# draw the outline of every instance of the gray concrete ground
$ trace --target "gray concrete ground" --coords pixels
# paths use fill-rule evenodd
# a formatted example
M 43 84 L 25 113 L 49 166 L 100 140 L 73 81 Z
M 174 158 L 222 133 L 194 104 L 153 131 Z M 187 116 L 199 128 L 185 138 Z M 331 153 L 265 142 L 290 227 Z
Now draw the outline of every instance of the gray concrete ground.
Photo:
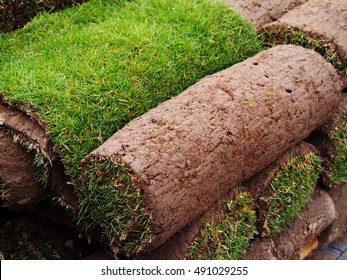
M 345 233 L 345 234 L 333 242 L 331 243 L 326 247 L 321 248 L 319 247 L 309 255 L 306 259 L 311 260 L 347 260 L 347 233 Z

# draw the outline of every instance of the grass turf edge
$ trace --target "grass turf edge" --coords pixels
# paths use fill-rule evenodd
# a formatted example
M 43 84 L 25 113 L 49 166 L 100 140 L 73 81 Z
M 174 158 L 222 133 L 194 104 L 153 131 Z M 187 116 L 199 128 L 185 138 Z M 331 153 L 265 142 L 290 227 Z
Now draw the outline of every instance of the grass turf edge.
M 108 245 L 112 247 L 119 246 L 126 255 L 130 255 L 135 254 L 143 249 L 146 243 L 150 243 L 152 234 L 150 227 L 150 211 L 143 199 L 140 187 L 140 180 L 134 175 L 126 164 L 117 159 L 112 158 L 102 159 L 89 157 L 88 161 L 84 161 L 81 173 L 81 181 L 84 187 L 79 187 L 78 190 L 80 209 L 78 216 L 78 224 L 82 226 L 86 231 L 100 228 L 107 239 Z
M 250 244 L 253 237 L 257 234 L 256 223 L 256 217 L 254 200 L 251 194 L 243 189 L 239 187 L 234 190 L 233 198 L 226 201 L 224 208 L 220 211 L 207 217 L 204 222 L 199 234 L 188 248 L 186 254 L 186 259 L 197 259 L 204 260 L 213 259 L 217 260 L 228 259 L 238 259 L 242 258 Z
M 264 193 L 259 199 L 258 202 L 266 211 L 266 216 L 263 222 L 262 236 L 268 235 L 273 236 L 274 234 L 282 232 L 291 222 L 300 215 L 301 210 L 310 200 L 317 183 L 319 176 L 322 171 L 321 161 L 320 157 L 311 152 L 303 156 L 298 156 L 293 158 L 286 164 L 281 169 L 277 174 L 269 174 L 269 176 L 274 176 L 273 180 Z
M 328 176 L 334 183 L 338 184 L 347 182 L 347 116 L 345 113 L 340 122 L 334 130 L 330 133 L 329 138 L 336 143 L 335 149 L 332 155 L 332 158 L 328 167 Z
M 300 30 L 284 27 L 286 26 L 272 26 L 270 27 L 266 27 L 260 30 L 259 34 L 265 43 L 265 47 L 273 47 L 277 45 L 288 44 L 292 44 L 304 47 L 305 48 L 311 49 L 319 53 L 338 70 L 340 74 L 347 74 L 347 65 L 343 63 L 338 54 L 337 49 L 333 42 L 331 42 L 322 36 L 317 34 L 309 34 Z

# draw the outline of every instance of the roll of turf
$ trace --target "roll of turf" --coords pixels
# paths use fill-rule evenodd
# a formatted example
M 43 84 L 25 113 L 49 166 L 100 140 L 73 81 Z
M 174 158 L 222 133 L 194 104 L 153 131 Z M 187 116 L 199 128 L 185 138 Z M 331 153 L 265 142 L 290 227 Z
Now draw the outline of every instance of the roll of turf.
M 161 102 L 179 93 L 202 78 L 243 60 L 261 50 L 261 43 L 250 23 L 242 19 L 240 15 L 225 4 L 209 0 L 195 1 L 182 0 L 174 1 L 165 0 L 135 1 L 93 0 L 80 6 L 55 13 L 42 15 L 34 19 L 24 28 L 8 34 L 0 33 L 0 129 L 4 130 L 8 138 L 1 137 L 0 141 L 9 141 L 32 154 L 34 171 L 30 171 L 37 183 L 53 190 L 60 202 L 74 212 L 78 213 L 78 205 L 73 186 L 79 186 L 79 164 L 84 157 L 132 119 L 141 115 Z M 5 167 L 0 166 L 0 173 L 12 176 Z M 26 177 L 17 184 L 26 187 Z M 17 188 L 11 188 L 11 192 L 15 192 Z M 28 200 L 36 200 L 29 195 Z M 8 184 L 4 184 L 5 192 Z
M 322 125 L 334 112 L 341 97 L 341 83 L 335 69 L 314 51 L 289 45 L 272 48 L 227 69 L 203 79 L 182 93 L 133 121 L 119 131 L 82 161 L 81 178 L 85 187 L 77 189 L 82 207 L 81 218 L 87 226 L 98 225 L 109 239 L 111 245 L 118 244 L 126 251 L 131 253 L 156 248 L 176 232 L 210 207 L 232 187 L 259 171 L 282 154 L 287 149 L 305 138 L 316 128 Z
M 314 49 L 322 54 L 342 72 L 347 73 L 346 69 L 347 61 L 347 2 L 344 0 L 309 0 L 309 1 L 288 12 L 277 21 L 264 26 L 262 32 L 270 45 L 278 44 L 295 44 Z

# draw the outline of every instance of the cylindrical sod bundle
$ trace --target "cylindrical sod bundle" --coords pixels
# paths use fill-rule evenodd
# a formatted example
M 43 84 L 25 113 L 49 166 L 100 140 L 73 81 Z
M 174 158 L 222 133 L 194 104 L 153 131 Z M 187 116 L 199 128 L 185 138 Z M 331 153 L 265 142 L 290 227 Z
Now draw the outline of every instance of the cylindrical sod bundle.
M 300 217 L 296 218 L 292 225 L 281 232 L 276 234 L 270 238 L 259 238 L 253 242 L 251 248 L 243 259 L 262 260 L 276 259 L 285 260 L 296 258 L 299 253 L 333 222 L 336 218 L 336 214 L 333 201 L 326 192 L 316 189 L 312 197 L 312 199 L 304 209 L 303 207 Z
M 237 9 L 246 17 L 258 28 L 279 18 L 285 13 L 296 6 L 302 4 L 308 0 L 269 0 L 263 1 L 265 0 L 224 0 L 233 6 Z
M 277 46 L 220 72 L 205 78 L 176 97 L 162 104 L 141 117 L 136 119 L 119 131 L 82 161 L 81 172 L 82 187 L 77 188 L 81 209 L 80 221 L 87 227 L 99 226 L 112 245 L 120 245 L 125 252 L 132 253 L 155 248 L 211 206 L 232 187 L 259 171 L 279 156 L 287 149 L 306 137 L 316 128 L 322 125 L 336 109 L 341 96 L 341 84 L 335 69 L 314 51 L 295 46 Z
M 315 49 L 322 54 L 338 68 L 341 72 L 346 72 L 347 58 L 347 1 L 343 0 L 309 0 L 309 1 L 293 9 L 287 13 L 277 21 L 264 26 L 262 31 L 270 45 L 275 44 L 288 44 L 292 43 Z

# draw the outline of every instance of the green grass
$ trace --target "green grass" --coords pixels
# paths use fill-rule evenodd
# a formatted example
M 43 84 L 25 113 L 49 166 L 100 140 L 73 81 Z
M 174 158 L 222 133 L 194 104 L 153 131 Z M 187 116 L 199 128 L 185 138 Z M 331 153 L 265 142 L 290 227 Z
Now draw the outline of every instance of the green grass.
M 83 172 L 83 179 L 86 187 L 80 190 L 84 199 L 81 201 L 80 208 L 79 223 L 85 227 L 85 230 L 94 229 L 101 229 L 104 236 L 108 239 L 111 246 L 121 246 L 123 252 L 128 255 L 135 253 L 141 250 L 151 238 L 151 232 L 149 224 L 148 210 L 142 198 L 137 182 L 138 181 L 128 168 L 124 164 L 107 160 L 94 161 L 88 162 L 88 169 Z
M 62 259 L 58 252 L 53 249 L 51 245 L 44 241 L 37 235 L 26 232 L 15 224 L 7 224 L 0 229 L 0 253 L 5 259 L 10 260 L 53 260 Z
M 223 210 L 206 218 L 199 234 L 188 248 L 186 255 L 186 259 L 215 260 L 232 260 L 241 259 L 244 255 L 251 242 L 251 240 L 257 233 L 256 224 L 256 218 L 254 200 L 252 196 L 247 192 L 240 189 L 235 192 L 235 197 L 227 202 Z
M 90 185 L 81 186 L 79 180 L 79 165 L 83 158 L 131 120 L 143 114 L 160 103 L 176 95 L 205 76 L 224 69 L 253 55 L 261 50 L 261 42 L 252 26 L 222 1 L 204 0 L 184 0 L 102 1 L 93 0 L 73 9 L 67 9 L 59 13 L 40 15 L 24 28 L 10 34 L 0 34 L 0 96 L 10 104 L 30 104 L 33 111 L 47 127 L 47 132 L 52 140 L 77 191 L 83 206 L 81 213 L 92 220 L 92 224 L 108 226 L 103 219 L 118 202 L 114 202 L 102 214 L 92 217 L 88 213 L 97 205 L 104 204 L 104 194 L 97 194 L 92 198 L 87 189 L 93 185 L 89 179 Z M 112 228 L 106 236 L 124 245 L 124 228 Z M 129 245 L 128 252 L 138 250 L 142 245 L 141 241 L 135 245 L 132 238 L 125 238 Z M 119 225 L 127 225 L 126 213 Z M 118 188 L 109 182 L 109 191 Z
M 330 136 L 330 139 L 336 143 L 336 147 L 333 153 L 331 161 L 328 168 L 328 174 L 330 178 L 334 183 L 338 184 L 342 183 L 347 182 L 347 115 L 343 115 L 343 117 L 339 124 L 333 131 Z
M 337 69 L 341 74 L 347 73 L 347 66 L 341 60 L 337 53 L 336 48 L 332 43 L 328 41 L 323 37 L 319 35 L 315 34 L 308 34 L 302 31 L 298 30 L 294 30 L 288 29 L 281 27 L 272 27 L 270 28 L 261 30 L 261 36 L 264 41 L 267 47 L 272 47 L 277 45 L 288 44 L 292 44 L 301 46 L 307 48 L 312 49 L 319 53 Z
M 0 34 L 0 91 L 8 102 L 12 104 L 22 103 L 31 104 L 48 128 L 48 132 L 61 156 L 70 176 L 76 178 L 80 160 L 132 119 L 146 112 L 161 102 L 177 94 L 203 77 L 223 69 L 252 55 L 260 50 L 260 42 L 251 26 L 242 20 L 240 16 L 223 5 L 206 0 L 196 1 L 180 0 L 176 1 L 160 0 L 133 1 L 124 5 L 104 0 L 102 5 L 100 1 L 92 1 L 74 9 L 67 9 L 60 13 L 39 16 L 23 29 L 8 35 Z
M 275 175 L 271 174 L 269 175 L 274 177 L 264 194 L 259 199 L 266 211 L 266 215 L 263 226 L 266 234 L 272 235 L 283 231 L 294 219 L 300 215 L 302 209 L 310 200 L 316 185 L 317 181 L 322 170 L 320 158 L 312 153 L 310 153 L 304 156 L 300 156 L 293 158 Z

